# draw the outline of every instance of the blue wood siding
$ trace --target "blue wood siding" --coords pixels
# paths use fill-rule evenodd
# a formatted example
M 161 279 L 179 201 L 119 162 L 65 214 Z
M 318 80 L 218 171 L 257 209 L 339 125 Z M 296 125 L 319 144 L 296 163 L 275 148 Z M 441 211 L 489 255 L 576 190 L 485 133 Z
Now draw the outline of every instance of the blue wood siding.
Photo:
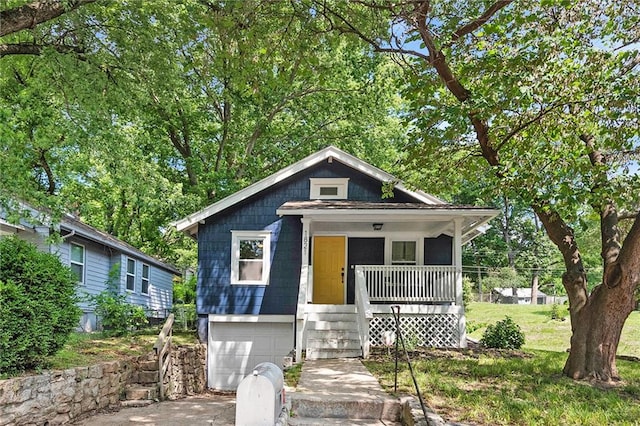
M 70 248 L 72 243 L 77 244 L 84 247 L 84 282 L 77 287 L 77 293 L 80 299 L 79 306 L 85 312 L 93 312 L 93 305 L 85 298 L 99 294 L 104 290 L 109 277 L 110 263 L 110 256 L 106 247 L 97 243 L 77 237 L 73 237 L 63 241 L 63 243 L 55 247 L 55 251 L 60 258 L 62 263 L 68 266 L 70 265 Z
M 117 255 L 117 261 L 120 265 L 120 279 L 119 286 L 121 294 L 127 294 L 127 302 L 144 307 L 148 312 L 148 316 L 166 318 L 172 305 L 173 274 L 154 265 L 143 261 L 138 258 L 124 254 Z M 126 289 L 127 275 L 127 259 L 133 260 L 136 266 L 135 269 L 134 290 L 130 291 Z M 143 264 L 149 265 L 149 283 L 148 294 L 142 294 L 142 274 Z
M 117 286 L 121 294 L 127 294 L 127 302 L 141 306 L 149 311 L 150 315 L 165 317 L 172 306 L 173 273 L 134 257 L 110 250 L 106 246 L 81 238 L 73 237 L 54 247 L 52 251 L 58 255 L 63 264 L 70 265 L 70 249 L 71 243 L 78 244 L 85 248 L 84 276 L 84 283 L 77 288 L 77 293 L 80 298 L 79 305 L 84 312 L 94 312 L 94 306 L 88 301 L 86 297 L 94 296 L 107 289 L 107 283 L 109 279 L 109 273 L 112 268 L 117 268 Z M 126 263 L 128 258 L 133 259 L 136 263 L 135 292 L 126 291 Z M 141 294 L 142 270 L 143 262 L 149 266 L 149 295 Z
M 278 217 L 275 210 L 287 201 L 309 200 L 310 192 L 310 178 L 349 178 L 348 197 L 354 201 L 417 202 L 413 198 L 403 193 L 396 193 L 394 198 L 381 199 L 382 187 L 380 182 L 335 161 L 331 163 L 324 162 L 308 169 L 208 219 L 198 229 L 198 260 L 197 311 L 199 315 L 214 314 L 295 314 L 300 273 L 302 241 L 302 226 L 299 217 L 291 216 Z M 268 285 L 231 285 L 231 230 L 271 230 L 271 271 Z

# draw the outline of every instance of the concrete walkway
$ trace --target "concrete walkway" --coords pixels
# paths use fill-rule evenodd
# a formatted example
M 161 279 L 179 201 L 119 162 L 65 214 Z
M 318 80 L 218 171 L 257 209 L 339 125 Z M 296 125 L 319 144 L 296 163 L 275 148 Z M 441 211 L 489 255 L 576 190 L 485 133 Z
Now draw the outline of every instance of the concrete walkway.
M 377 381 L 362 364 L 359 359 L 327 359 L 325 360 L 308 360 L 304 362 L 299 383 L 296 389 L 287 389 L 286 397 L 291 404 L 291 416 L 288 420 L 288 424 L 293 426 L 314 425 L 353 425 L 366 426 L 399 425 L 401 402 L 385 393 Z M 235 424 L 235 395 L 221 395 L 211 393 L 179 400 L 156 403 L 143 407 L 122 408 L 118 411 L 100 414 L 75 423 L 84 426 L 139 425 L 158 426 L 186 425 L 191 426 L 226 426 Z M 441 424 L 430 420 L 427 424 Z
M 139 425 L 154 426 L 174 426 L 178 425 L 199 426 L 224 426 L 235 425 L 235 395 L 219 395 L 211 394 L 207 396 L 191 397 L 179 400 L 156 403 L 143 407 L 137 407 L 123 408 L 118 411 L 96 415 L 73 424 L 87 426 Z
M 330 424 L 353 425 L 399 425 L 398 421 L 400 417 L 400 402 L 383 391 L 379 383 L 362 364 L 359 359 L 347 358 L 341 359 L 305 360 L 299 382 L 293 394 L 289 395 L 292 403 L 292 416 L 289 421 L 289 425 L 311 425 Z

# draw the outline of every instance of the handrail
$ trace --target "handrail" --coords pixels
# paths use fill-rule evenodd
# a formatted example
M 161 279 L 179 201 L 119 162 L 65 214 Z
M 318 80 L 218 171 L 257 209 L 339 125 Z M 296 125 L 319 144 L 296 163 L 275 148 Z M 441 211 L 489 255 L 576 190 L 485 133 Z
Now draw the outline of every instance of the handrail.
M 296 362 L 300 362 L 302 358 L 302 354 L 303 338 L 306 326 L 306 308 L 308 293 L 309 271 L 309 266 L 304 264 L 301 268 L 299 286 L 296 316 L 296 331 L 295 354 L 295 358 Z
M 160 394 L 160 400 L 164 400 L 166 391 L 164 384 L 164 380 L 168 372 L 171 359 L 171 352 L 172 330 L 174 322 L 174 315 L 172 312 L 167 319 L 153 347 L 158 361 L 158 382 Z
M 365 359 L 369 357 L 370 347 L 370 340 L 369 325 L 370 321 L 373 317 L 369 296 L 366 288 L 364 272 L 361 266 L 356 266 L 355 271 L 355 301 L 357 317 L 357 321 L 360 338 L 362 349 L 362 355 Z

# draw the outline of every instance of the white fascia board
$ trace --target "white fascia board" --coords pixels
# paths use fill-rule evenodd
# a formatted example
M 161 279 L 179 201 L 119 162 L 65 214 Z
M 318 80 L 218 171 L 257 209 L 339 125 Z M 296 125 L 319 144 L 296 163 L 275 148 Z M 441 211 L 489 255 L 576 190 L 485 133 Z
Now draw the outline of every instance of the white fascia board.
M 290 215 L 308 217 L 312 219 L 317 218 L 321 218 L 328 221 L 335 220 L 342 220 L 350 218 L 357 220 L 363 217 L 373 217 L 388 216 L 408 218 L 413 217 L 419 219 L 423 219 L 427 217 L 449 220 L 459 217 L 478 217 L 482 219 L 483 223 L 493 218 L 496 214 L 496 210 L 480 209 L 471 210 L 467 209 L 456 210 L 451 209 L 357 209 L 277 209 L 276 214 L 280 216 L 285 216 Z
M 34 232 L 34 230 L 32 229 L 19 224 L 13 224 L 1 218 L 0 219 L 0 226 L 3 226 L 11 229 L 23 231 L 29 231 Z
M 412 191 L 407 188 L 393 176 L 333 146 L 328 147 L 251 185 L 180 220 L 170 223 L 179 231 L 190 231 L 205 219 L 250 197 L 257 193 L 270 187 L 327 159 L 332 158 L 382 182 L 397 182 L 394 187 L 427 204 L 445 204 L 444 201 L 421 191 Z M 196 232 L 188 232 L 192 235 Z
M 216 314 L 208 314 L 208 322 L 221 322 L 266 323 L 293 323 L 295 315 L 262 315 L 230 314 L 226 315 Z

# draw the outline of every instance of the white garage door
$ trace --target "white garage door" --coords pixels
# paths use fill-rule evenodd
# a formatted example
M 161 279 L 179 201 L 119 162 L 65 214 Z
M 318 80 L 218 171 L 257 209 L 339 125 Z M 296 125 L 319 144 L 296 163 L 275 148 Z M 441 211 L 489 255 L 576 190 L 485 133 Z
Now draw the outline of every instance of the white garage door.
M 293 318 L 286 316 L 286 322 L 276 321 L 270 323 L 269 319 L 261 316 L 259 321 L 253 316 L 253 322 L 231 322 L 209 321 L 208 370 L 208 386 L 213 389 L 224 390 L 235 390 L 245 376 L 260 362 L 271 362 L 281 367 L 283 359 L 293 348 L 294 341 L 293 334 Z

